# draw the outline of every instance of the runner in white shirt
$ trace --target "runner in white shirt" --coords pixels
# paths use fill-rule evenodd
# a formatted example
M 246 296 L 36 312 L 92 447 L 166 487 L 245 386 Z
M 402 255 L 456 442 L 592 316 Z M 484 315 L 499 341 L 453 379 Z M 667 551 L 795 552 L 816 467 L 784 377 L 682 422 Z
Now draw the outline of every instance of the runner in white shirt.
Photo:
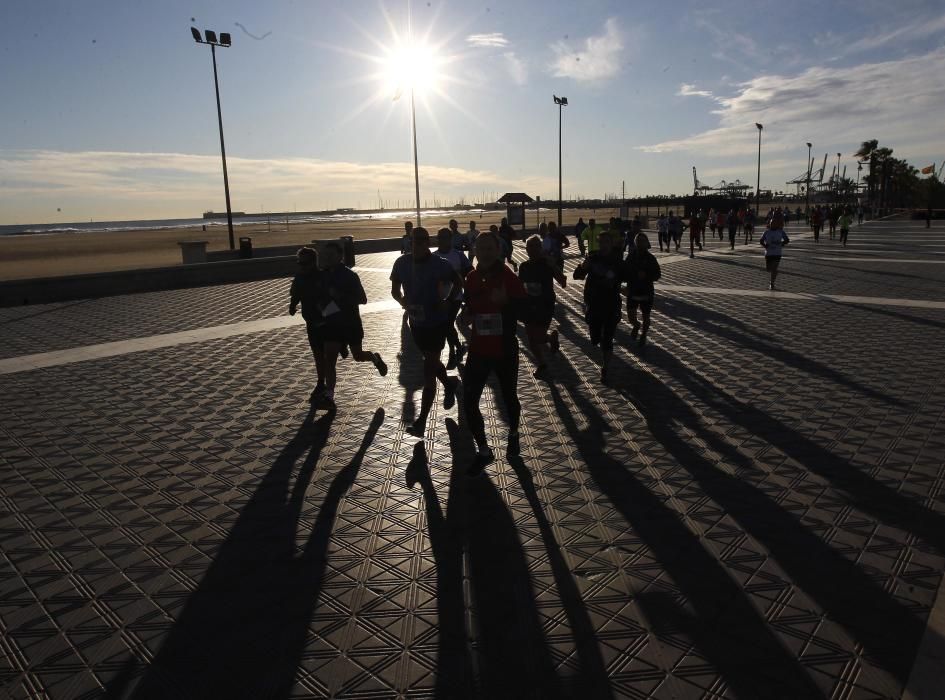
M 770 275 L 769 289 L 775 291 L 775 282 L 782 254 L 783 246 L 789 244 L 789 239 L 782 227 L 780 218 L 776 218 L 769 223 L 763 235 L 761 236 L 760 243 L 765 249 L 765 255 L 766 269 Z

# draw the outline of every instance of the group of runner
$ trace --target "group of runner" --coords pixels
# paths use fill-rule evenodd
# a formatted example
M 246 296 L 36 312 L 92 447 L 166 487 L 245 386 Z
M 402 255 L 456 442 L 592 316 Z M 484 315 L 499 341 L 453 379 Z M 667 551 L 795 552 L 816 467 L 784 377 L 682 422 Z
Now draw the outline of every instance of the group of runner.
M 827 225 L 830 240 L 834 240 L 839 226 L 839 240 L 845 248 L 853 220 L 853 210 L 849 207 L 836 206 L 832 207 L 818 205 L 811 210 L 809 223 L 814 235 L 814 241 L 819 243 L 821 230 Z M 856 210 L 858 222 L 862 224 L 864 212 L 863 207 L 859 206 Z
M 391 295 L 404 309 L 403 321 L 423 358 L 423 388 L 419 415 L 405 431 L 417 437 L 424 436 L 439 383 L 446 411 L 453 407 L 461 392 L 466 423 L 476 443 L 477 454 L 467 472 L 476 475 L 495 458 L 487 439 L 479 403 L 489 376 L 496 376 L 509 424 L 508 453 L 518 453 L 521 408 L 517 390 L 519 367 L 518 324 L 523 324 L 537 379 L 549 379 L 548 356 L 559 351 L 559 331 L 552 329 L 556 299 L 555 285 L 565 288 L 564 251 L 572 243 L 554 223 L 540 224 L 539 232 L 526 240 L 527 259 L 519 267 L 512 258 L 514 231 L 503 218 L 501 224 L 481 233 L 471 221 L 467 232 L 461 232 L 455 219 L 437 232 L 435 250 L 427 230 L 406 222 L 403 248 L 390 273 Z M 590 342 L 600 349 L 600 381 L 606 383 L 625 296 L 631 338 L 643 349 L 650 327 L 655 284 L 662 272 L 639 222 L 611 218 L 606 228 L 591 217 L 585 225 L 582 218 L 574 230 L 582 256 L 571 277 L 583 281 L 583 310 Z M 295 314 L 300 303 L 316 367 L 317 384 L 310 398 L 316 407 L 335 408 L 336 360 L 348 350 L 355 361 L 372 362 L 382 376 L 388 371 L 380 353 L 362 349 L 363 330 L 357 306 L 368 302 L 358 275 L 342 264 L 342 248 L 335 242 L 327 242 L 320 254 L 308 247 L 298 250 L 299 274 L 293 279 L 289 312 Z M 753 239 L 755 212 L 703 212 L 698 210 L 685 223 L 671 212 L 657 222 L 660 250 L 680 249 L 683 228 L 690 230 L 690 255 L 704 244 L 706 226 L 714 233 L 723 219 L 732 247 L 740 225 L 747 243 Z M 783 247 L 790 243 L 784 229 L 787 214 L 779 208 L 769 212 L 760 244 L 764 249 L 770 289 L 774 290 Z M 448 360 L 444 366 L 440 355 L 448 345 Z M 462 379 L 449 373 L 462 365 Z

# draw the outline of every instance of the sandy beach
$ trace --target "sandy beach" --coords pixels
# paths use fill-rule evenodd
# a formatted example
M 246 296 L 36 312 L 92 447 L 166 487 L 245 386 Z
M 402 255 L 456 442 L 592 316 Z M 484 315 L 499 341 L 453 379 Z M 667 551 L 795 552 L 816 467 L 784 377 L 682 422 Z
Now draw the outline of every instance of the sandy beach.
M 226 224 L 209 226 L 205 232 L 195 228 L 97 232 L 80 232 L 0 236 L 0 280 L 24 279 L 176 265 L 182 263 L 178 241 L 208 240 L 208 250 L 225 250 L 229 246 Z M 317 239 L 325 239 L 348 235 L 366 239 L 402 236 L 403 224 L 388 220 L 327 223 L 289 223 L 288 230 L 284 220 L 270 224 L 236 226 L 233 233 L 236 238 L 250 236 L 255 247 L 292 245 L 303 245 Z M 475 220 L 479 230 L 487 230 L 490 224 L 497 224 L 505 214 L 504 209 L 479 215 L 460 212 L 450 215 L 423 217 L 423 226 L 432 232 L 447 225 L 450 218 L 456 218 L 462 231 L 468 230 L 468 221 Z M 580 216 L 587 220 L 591 215 L 605 221 L 618 213 L 616 209 L 603 208 L 595 210 L 564 210 L 563 221 L 568 233 Z M 535 227 L 538 221 L 533 210 L 526 213 L 526 222 L 529 228 Z M 553 221 L 556 214 L 542 209 L 541 219 Z

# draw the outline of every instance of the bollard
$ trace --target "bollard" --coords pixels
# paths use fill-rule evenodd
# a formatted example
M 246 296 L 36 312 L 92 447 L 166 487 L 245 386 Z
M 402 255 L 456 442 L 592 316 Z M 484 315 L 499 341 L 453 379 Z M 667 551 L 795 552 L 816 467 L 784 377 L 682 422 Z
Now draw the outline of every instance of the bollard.
M 252 245 L 252 237 L 239 237 L 239 258 L 244 259 L 253 258 Z

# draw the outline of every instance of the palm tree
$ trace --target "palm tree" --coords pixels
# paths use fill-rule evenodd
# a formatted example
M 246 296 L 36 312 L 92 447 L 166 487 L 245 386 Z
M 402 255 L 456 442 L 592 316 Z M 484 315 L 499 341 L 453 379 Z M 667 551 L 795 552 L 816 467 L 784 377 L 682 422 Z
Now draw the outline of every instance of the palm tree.
M 878 147 L 878 140 L 874 139 L 862 142 L 861 146 L 854 155 L 859 160 L 869 161 L 869 170 L 867 179 L 868 193 L 867 203 L 872 206 L 874 190 L 873 177 L 875 161 L 874 154 Z

